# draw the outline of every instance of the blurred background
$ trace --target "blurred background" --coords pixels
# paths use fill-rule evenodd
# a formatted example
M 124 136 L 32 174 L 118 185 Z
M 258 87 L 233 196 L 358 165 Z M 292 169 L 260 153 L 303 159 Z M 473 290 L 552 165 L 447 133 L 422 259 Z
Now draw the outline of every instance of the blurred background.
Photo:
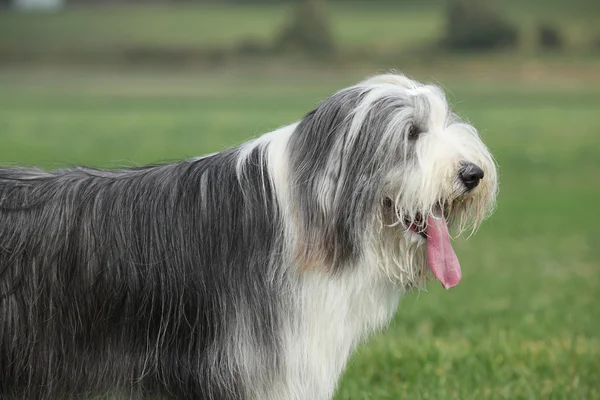
M 373 74 L 396 69 L 418 79 L 443 85 L 458 112 L 476 126 L 496 157 L 500 170 L 501 191 L 496 214 L 469 241 L 458 240 L 456 247 L 464 273 L 462 284 L 447 292 L 431 281 L 427 293 L 413 294 L 403 301 L 391 328 L 359 349 L 342 380 L 336 399 L 600 399 L 600 74 L 600 0 L 387 0 L 341 1 L 309 0 L 287 1 L 223 0 L 0 0 L 0 164 L 33 164 L 50 169 L 77 163 L 110 168 L 186 158 L 224 149 L 298 119 L 329 94 Z

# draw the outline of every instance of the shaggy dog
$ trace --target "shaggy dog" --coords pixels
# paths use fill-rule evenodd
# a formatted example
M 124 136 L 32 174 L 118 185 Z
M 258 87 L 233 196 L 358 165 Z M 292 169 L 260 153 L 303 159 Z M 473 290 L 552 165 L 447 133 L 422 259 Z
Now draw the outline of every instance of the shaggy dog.
M 462 277 L 459 263 L 450 243 L 450 228 L 457 234 L 476 228 L 494 207 L 498 180 L 494 160 L 472 126 L 461 121 L 449 108 L 441 89 L 395 74 L 376 76 L 333 94 L 298 122 L 221 153 L 177 163 L 113 171 L 79 168 L 51 172 L 18 168 L 0 169 L 0 398 L 5 399 L 145 398 L 231 400 L 330 400 L 349 356 L 360 341 L 389 322 L 402 295 L 423 285 L 429 270 L 446 289 L 456 285 Z

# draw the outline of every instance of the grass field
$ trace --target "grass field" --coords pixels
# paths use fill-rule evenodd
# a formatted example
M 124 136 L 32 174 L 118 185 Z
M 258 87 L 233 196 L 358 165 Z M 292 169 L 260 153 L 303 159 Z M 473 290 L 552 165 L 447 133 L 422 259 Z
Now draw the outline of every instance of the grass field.
M 579 0 L 575 3 L 505 0 L 507 11 L 526 33 L 539 19 L 561 21 L 571 47 L 562 54 L 530 56 L 526 39 L 519 54 L 462 55 L 411 64 L 401 57 L 371 67 L 298 65 L 293 62 L 228 66 L 212 70 L 180 70 L 108 67 L 88 69 L 12 65 L 0 67 L 0 164 L 33 164 L 53 169 L 68 163 L 108 167 L 174 160 L 220 150 L 300 118 L 331 92 L 393 66 L 421 79 L 442 82 L 458 112 L 478 127 L 500 165 L 500 193 L 497 212 L 470 241 L 459 240 L 455 246 L 463 268 L 463 280 L 457 288 L 445 292 L 433 281 L 426 292 L 409 296 L 402 303 L 390 328 L 362 347 L 351 360 L 335 400 L 426 399 L 600 399 L 600 212 L 600 56 L 587 50 L 595 35 L 600 6 L 597 0 Z M 55 15 L 0 13 L 0 58 L 30 54 L 36 62 L 52 55 L 83 51 L 103 57 L 115 48 L 185 48 L 229 46 L 246 37 L 268 40 L 285 20 L 286 7 L 260 7 L 184 6 L 176 9 L 158 5 L 141 8 L 74 9 Z M 410 6 L 391 5 L 375 10 L 362 6 L 332 5 L 336 34 L 344 48 L 404 49 L 436 39 L 443 28 L 442 11 L 434 2 L 412 2 Z
M 463 266 L 464 278 L 460 286 L 447 292 L 431 282 L 429 292 L 405 298 L 390 329 L 364 346 L 352 360 L 339 389 L 338 399 L 492 399 L 600 399 L 600 263 L 600 232 L 597 208 L 600 203 L 600 143 L 600 85 L 581 87 L 512 85 L 495 83 L 474 85 L 466 81 L 449 79 L 444 82 L 459 112 L 469 118 L 479 129 L 495 155 L 501 170 L 501 192 L 496 213 L 470 241 L 459 241 L 456 247 Z M 217 151 L 300 117 L 326 95 L 361 78 L 352 76 L 300 78 L 231 76 L 216 73 L 185 76 L 90 73 L 28 73 L 6 71 L 0 79 L 0 156 L 3 163 L 31 163 L 52 168 L 64 162 L 109 166 L 174 159 Z

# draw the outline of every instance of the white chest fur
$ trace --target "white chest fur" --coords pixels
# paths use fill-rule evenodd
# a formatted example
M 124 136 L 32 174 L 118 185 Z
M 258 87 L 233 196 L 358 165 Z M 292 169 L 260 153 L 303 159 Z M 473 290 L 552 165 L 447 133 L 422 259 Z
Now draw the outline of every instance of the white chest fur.
M 400 296 L 397 286 L 381 275 L 377 268 L 362 266 L 349 266 L 344 273 L 337 276 L 330 276 L 321 271 L 309 271 L 295 277 L 290 306 L 294 309 L 287 313 L 283 312 L 284 325 L 283 334 L 283 358 L 286 364 L 283 372 L 269 392 L 261 395 L 261 400 L 326 400 L 332 397 L 341 374 L 351 353 L 361 341 L 387 324 L 395 312 Z

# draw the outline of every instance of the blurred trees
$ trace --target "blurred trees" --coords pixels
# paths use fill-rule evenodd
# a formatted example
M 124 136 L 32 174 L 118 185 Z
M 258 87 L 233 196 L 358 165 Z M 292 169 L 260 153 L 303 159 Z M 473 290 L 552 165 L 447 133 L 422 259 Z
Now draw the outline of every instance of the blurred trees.
M 505 47 L 511 47 L 517 44 L 518 36 L 516 27 L 509 23 L 493 0 L 448 0 L 448 7 L 446 13 L 446 29 L 443 44 L 450 49 L 477 50 L 495 49 Z
M 540 48 L 547 50 L 554 50 L 558 49 L 564 45 L 564 39 L 558 26 L 553 24 L 549 22 L 541 22 L 537 27 L 537 43 Z
M 297 0 L 296 7 L 289 22 L 280 33 L 276 39 L 276 49 L 280 51 L 299 51 L 311 53 L 319 53 L 324 54 L 334 50 L 334 42 L 331 27 L 326 8 L 325 0 Z

